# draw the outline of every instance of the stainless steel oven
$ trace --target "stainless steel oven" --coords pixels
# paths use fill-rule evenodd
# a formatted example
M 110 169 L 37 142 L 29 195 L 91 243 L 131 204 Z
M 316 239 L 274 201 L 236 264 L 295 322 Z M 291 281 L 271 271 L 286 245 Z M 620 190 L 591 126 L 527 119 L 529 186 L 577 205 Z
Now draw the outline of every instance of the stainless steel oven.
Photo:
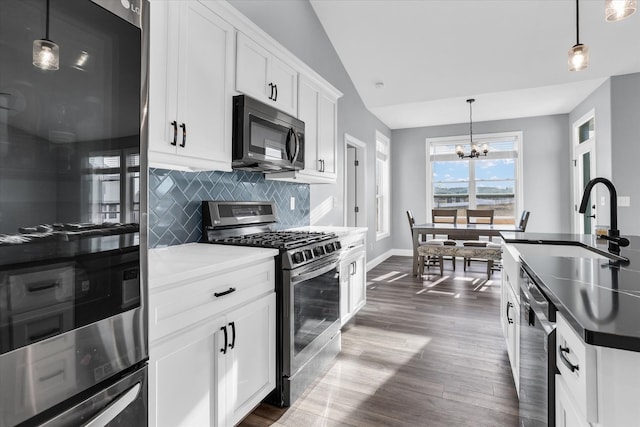
M 521 266 L 520 299 L 521 297 L 520 342 L 519 398 L 519 413 L 521 426 L 555 426 L 555 384 L 556 362 L 555 355 L 556 329 L 556 309 L 540 289 L 525 268 Z
M 124 378 L 135 377 L 124 413 L 135 412 L 136 425 L 146 424 L 146 391 L 145 368 L 148 357 L 145 298 L 146 211 L 147 65 L 148 61 L 147 2 L 140 0 L 2 0 L 0 10 L 0 427 L 25 424 L 80 425 L 96 415 L 98 421 L 110 418 L 112 410 L 99 414 L 122 391 Z
M 297 399 L 335 357 L 340 351 L 340 282 L 339 273 L 340 252 L 334 252 L 332 256 L 321 261 L 290 270 L 283 270 L 283 308 L 282 312 L 283 344 L 283 394 L 286 406 Z

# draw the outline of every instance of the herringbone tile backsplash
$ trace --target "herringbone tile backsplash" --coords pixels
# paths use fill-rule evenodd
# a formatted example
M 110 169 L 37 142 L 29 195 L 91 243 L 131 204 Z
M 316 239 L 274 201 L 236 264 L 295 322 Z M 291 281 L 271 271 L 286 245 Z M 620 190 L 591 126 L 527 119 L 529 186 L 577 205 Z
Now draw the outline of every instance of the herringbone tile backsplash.
M 276 205 L 276 213 L 278 220 L 278 229 L 309 225 L 310 205 L 310 192 L 309 185 L 265 180 L 261 173 L 239 171 L 229 172 L 186 172 L 151 168 L 149 172 L 149 248 L 174 245 L 199 241 L 202 235 L 202 224 L 201 201 L 206 200 L 247 201 L 274 201 Z M 290 197 L 295 197 L 295 210 L 290 209 Z

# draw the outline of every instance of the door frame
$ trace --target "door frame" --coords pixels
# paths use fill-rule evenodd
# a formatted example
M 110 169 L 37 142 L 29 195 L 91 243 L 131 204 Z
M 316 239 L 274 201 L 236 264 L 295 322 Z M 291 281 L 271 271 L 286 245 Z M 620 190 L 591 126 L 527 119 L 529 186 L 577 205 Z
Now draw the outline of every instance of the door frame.
M 359 209 L 358 214 L 358 226 L 363 227 L 367 226 L 366 193 L 367 185 L 366 174 L 367 162 L 367 147 L 366 143 L 358 139 L 347 133 L 344 133 L 344 148 L 343 159 L 344 165 L 343 169 L 344 173 L 343 200 L 344 211 L 343 220 L 343 225 L 348 226 L 348 213 L 347 209 L 348 203 L 348 177 L 347 172 L 348 168 L 347 159 L 347 151 L 350 146 L 356 148 L 356 155 L 359 165 L 356 171 L 356 202 Z
M 590 155 L 590 179 L 592 179 L 597 175 L 596 170 L 597 144 L 597 124 L 595 118 L 595 109 L 592 109 L 572 123 L 572 174 L 571 178 L 572 186 L 572 232 L 576 234 L 584 234 L 584 214 L 580 214 L 578 210 L 586 184 L 583 180 L 583 175 L 582 156 L 588 152 Z M 593 120 L 594 124 L 593 135 L 589 137 L 586 141 L 580 143 L 579 136 L 579 128 L 590 120 Z M 592 214 L 597 215 L 598 188 L 597 186 L 592 189 L 591 198 L 592 204 L 597 207 L 592 210 Z M 598 219 L 596 215 L 591 227 L 593 232 Z

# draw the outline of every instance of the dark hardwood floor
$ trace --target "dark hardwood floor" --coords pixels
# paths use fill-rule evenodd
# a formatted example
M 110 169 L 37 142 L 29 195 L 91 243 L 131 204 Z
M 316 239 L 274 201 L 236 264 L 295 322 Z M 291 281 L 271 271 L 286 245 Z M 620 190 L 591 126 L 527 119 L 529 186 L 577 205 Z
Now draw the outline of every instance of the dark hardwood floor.
M 291 408 L 276 408 L 262 403 L 240 426 L 455 426 L 518 426 L 518 402 L 499 321 L 500 289 L 500 272 L 494 272 L 491 280 L 486 281 L 486 266 L 482 263 L 475 263 L 463 273 L 460 259 L 455 273 L 446 262 L 444 279 L 433 269 L 421 279 L 411 276 L 411 258 L 394 256 L 368 272 L 367 304 L 343 330 L 342 351 L 326 374 L 317 380 Z

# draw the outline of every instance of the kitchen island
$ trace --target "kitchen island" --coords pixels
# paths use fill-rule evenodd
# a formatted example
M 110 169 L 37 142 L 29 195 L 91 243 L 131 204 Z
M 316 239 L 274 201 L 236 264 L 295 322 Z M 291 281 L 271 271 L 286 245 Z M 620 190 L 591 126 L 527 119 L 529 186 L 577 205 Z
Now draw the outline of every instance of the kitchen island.
M 636 399 L 640 386 L 640 237 L 629 237 L 630 246 L 622 249 L 620 255 L 629 261 L 615 261 L 607 257 L 607 242 L 592 236 L 565 234 L 523 233 L 503 233 L 506 259 L 503 284 L 517 281 L 519 285 L 514 290 L 527 286 L 529 278 L 557 310 L 555 328 L 545 346 L 551 371 L 556 377 L 549 380 L 550 412 L 558 426 L 617 426 L 636 425 L 640 415 L 640 408 Z M 532 373 L 531 366 L 523 366 L 524 350 L 531 352 L 523 338 L 535 321 L 525 300 L 520 308 L 518 344 L 520 349 L 516 356 L 514 377 L 519 376 L 521 412 L 529 397 L 522 385 Z M 514 249 L 524 271 L 515 279 L 510 259 Z

